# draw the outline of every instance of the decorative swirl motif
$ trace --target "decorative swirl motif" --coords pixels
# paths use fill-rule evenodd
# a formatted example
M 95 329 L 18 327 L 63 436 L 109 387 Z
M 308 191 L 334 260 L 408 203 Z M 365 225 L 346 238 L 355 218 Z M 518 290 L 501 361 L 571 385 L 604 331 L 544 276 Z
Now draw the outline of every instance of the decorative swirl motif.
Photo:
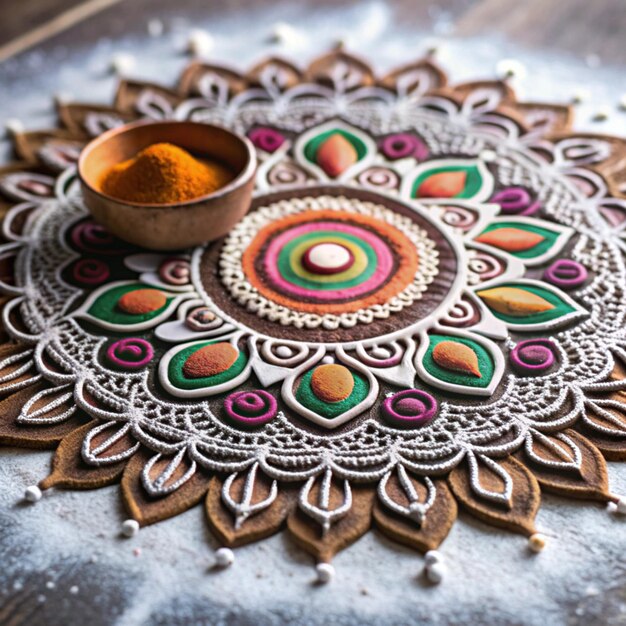
M 423 425 L 434 417 L 438 409 L 438 404 L 435 398 L 426 392 L 418 389 L 409 389 L 397 393 L 385 399 L 382 406 L 382 411 L 385 419 L 395 426 L 406 428 L 411 428 Z
M 213 329 L 221 325 L 222 322 L 208 307 L 202 306 L 193 309 L 187 316 L 185 320 L 185 324 L 189 329 L 200 332 Z
M 72 228 L 70 235 L 70 239 L 72 243 L 79 251 L 107 255 L 117 255 L 126 251 L 126 246 L 118 239 L 107 231 L 101 226 L 92 221 L 81 221 Z
M 536 214 L 541 208 L 541 203 L 538 201 L 533 201 L 528 191 L 521 187 L 510 187 L 501 190 L 492 196 L 491 201 L 500 205 L 502 214 L 514 214 L 526 216 L 530 216 Z
M 255 427 L 263 425 L 273 419 L 277 413 L 277 404 L 276 400 L 270 393 L 263 390 L 256 390 L 252 391 L 243 391 L 235 392 L 226 397 L 224 401 L 224 407 L 227 417 L 242 425 Z
M 302 184 L 306 182 L 307 178 L 307 174 L 299 167 L 291 163 L 280 162 L 268 173 L 268 181 L 271 185 L 276 186 Z
M 108 347 L 106 351 L 106 359 L 113 365 L 119 368 L 126 369 L 138 369 L 143 367 L 149 363 L 154 356 L 154 350 L 151 344 L 146 340 L 139 338 L 125 338 L 115 342 Z
M 179 258 L 172 258 L 164 261 L 160 266 L 158 272 L 161 279 L 167 284 L 179 286 L 189 284 L 190 280 L 190 265 L 188 260 Z
M 388 189 L 396 189 L 399 187 L 400 181 L 399 177 L 393 170 L 382 167 L 373 167 L 364 171 L 358 176 L 357 180 L 361 185 L 369 187 Z
M 272 128 L 266 127 L 257 127 L 249 132 L 248 137 L 257 148 L 269 153 L 273 153 L 281 147 L 285 141 L 285 137 L 278 131 Z
M 477 281 L 475 282 L 484 282 L 502 275 L 505 270 L 505 265 L 500 259 L 488 253 L 481 251 L 475 251 L 474 256 L 470 258 L 468 264 L 470 272 L 476 275 Z
M 543 277 L 546 281 L 562 289 L 572 289 L 581 286 L 586 280 L 588 276 L 588 272 L 582 264 L 570 259 L 559 259 L 549 266 L 546 270 Z
M 526 375 L 539 375 L 544 373 L 552 367 L 556 361 L 557 349 L 555 344 L 552 340 L 545 338 L 539 338 L 519 342 L 510 354 L 510 358 L 513 368 L 521 374 Z
M 403 158 L 412 157 L 420 161 L 425 159 L 428 155 L 428 149 L 424 143 L 415 136 L 407 133 L 399 133 L 387 136 L 381 143 L 380 149 L 385 156 L 391 160 L 395 160 Z
M 472 302 L 465 298 L 455 304 L 446 317 L 441 320 L 441 323 L 447 326 L 459 328 L 467 327 L 477 323 L 480 319 L 480 314 L 476 307 Z
M 443 208 L 442 221 L 449 226 L 460 229 L 464 232 L 466 232 L 476 224 L 477 218 L 476 212 L 463 207 L 453 206 L 447 206 Z
M 110 275 L 110 269 L 106 263 L 97 259 L 80 259 L 73 265 L 72 272 L 72 276 L 75 281 L 87 285 L 98 285 L 106 282 Z

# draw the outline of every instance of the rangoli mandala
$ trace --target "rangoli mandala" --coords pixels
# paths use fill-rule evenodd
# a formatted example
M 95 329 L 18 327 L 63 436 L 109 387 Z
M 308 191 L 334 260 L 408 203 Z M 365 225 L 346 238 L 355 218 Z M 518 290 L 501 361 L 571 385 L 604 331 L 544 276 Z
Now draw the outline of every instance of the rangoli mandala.
M 340 51 L 318 58 L 303 72 L 279 58 L 268 60 L 242 75 L 222 66 L 194 64 L 184 72 L 177 91 L 122 81 L 114 107 L 59 103 L 62 130 L 14 134 L 20 161 L 0 172 L 5 211 L 1 257 L 5 339 L 1 352 L 0 440 L 5 444 L 57 448 L 51 473 L 39 487 L 94 488 L 120 481 L 128 513 L 142 525 L 164 520 L 204 500 L 210 527 L 224 545 L 233 547 L 268 536 L 283 527 L 321 563 L 374 526 L 395 540 L 427 552 L 442 543 L 457 516 L 457 503 L 483 521 L 528 535 L 536 549 L 544 542 L 533 525 L 542 490 L 626 506 L 609 491 L 605 459 L 626 459 L 626 355 L 624 142 L 616 138 L 574 134 L 568 107 L 517 102 L 506 82 L 479 82 L 447 87 L 444 73 L 425 59 L 377 79 L 366 63 Z M 151 254 L 116 239 L 91 220 L 81 200 L 74 165 L 82 145 L 104 130 L 141 116 L 216 122 L 248 136 L 257 148 L 259 163 L 255 196 L 249 214 L 222 240 L 175 254 Z

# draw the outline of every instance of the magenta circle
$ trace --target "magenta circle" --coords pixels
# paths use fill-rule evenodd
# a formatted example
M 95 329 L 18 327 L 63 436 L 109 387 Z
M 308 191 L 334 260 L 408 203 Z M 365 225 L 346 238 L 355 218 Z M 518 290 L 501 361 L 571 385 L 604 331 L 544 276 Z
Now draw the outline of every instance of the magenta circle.
M 381 150 L 387 158 L 393 160 L 410 157 L 413 157 L 419 160 L 423 160 L 428 155 L 428 151 L 423 142 L 413 135 L 406 133 L 397 133 L 386 137 L 381 144 Z
M 266 152 L 273 153 L 284 143 L 285 138 L 281 133 L 274 129 L 267 127 L 260 127 L 254 129 L 249 133 L 248 137 L 256 147 Z
M 113 343 L 106 349 L 106 357 L 109 362 L 117 367 L 125 369 L 138 369 L 148 364 L 154 356 L 154 350 L 151 344 L 147 340 L 139 338 L 124 338 Z
M 262 390 L 245 391 L 245 390 L 232 393 L 224 399 L 224 408 L 227 416 L 232 420 L 240 424 L 250 426 L 260 426 L 272 420 L 277 415 L 277 403 L 275 398 L 269 392 Z
M 540 338 L 520 341 L 510 353 L 510 360 L 513 367 L 518 373 L 526 375 L 538 375 L 543 373 L 550 369 L 556 362 L 557 348 L 552 340 L 545 338 Z
M 435 398 L 427 392 L 416 389 L 411 389 L 398 392 L 384 400 L 382 407 L 383 414 L 387 421 L 396 426 L 406 428 L 410 428 L 420 426 L 432 419 L 435 415 L 438 409 L 438 404 Z
M 558 259 L 544 271 L 543 279 L 556 286 L 565 289 L 570 289 L 575 288 L 583 284 L 588 277 L 588 273 L 585 267 L 581 264 L 570 259 Z
M 354 257 L 351 251 L 346 247 L 332 241 L 333 244 L 342 248 L 348 253 L 349 258 L 343 265 L 336 267 L 323 267 L 316 264 L 311 258 L 311 251 L 317 246 L 327 242 L 318 242 L 309 248 L 304 254 L 302 258 L 303 266 L 309 271 L 315 274 L 324 275 L 330 275 L 340 273 L 350 268 L 354 262 Z
M 104 282 L 110 277 L 110 270 L 107 264 L 100 260 L 96 259 L 79 259 L 74 265 L 72 271 L 72 275 L 75 281 L 89 285 L 96 285 Z

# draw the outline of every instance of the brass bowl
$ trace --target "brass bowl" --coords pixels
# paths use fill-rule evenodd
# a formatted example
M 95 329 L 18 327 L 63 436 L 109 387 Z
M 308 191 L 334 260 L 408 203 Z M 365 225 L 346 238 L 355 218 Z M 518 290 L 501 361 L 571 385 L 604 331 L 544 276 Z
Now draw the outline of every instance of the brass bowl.
M 181 121 L 146 121 L 142 120 L 106 132 L 88 144 L 81 153 L 78 170 L 84 201 L 96 221 L 117 237 L 136 245 L 155 250 L 175 250 L 197 245 L 224 236 L 248 211 L 254 184 L 256 157 L 251 141 L 224 128 L 209 124 Z M 185 202 L 166 204 L 152 204 L 128 202 L 103 193 L 100 184 L 104 173 L 117 164 L 131 158 L 148 146 L 159 142 L 168 142 L 185 149 L 200 158 L 209 158 L 229 166 L 237 174 L 230 183 L 212 193 Z

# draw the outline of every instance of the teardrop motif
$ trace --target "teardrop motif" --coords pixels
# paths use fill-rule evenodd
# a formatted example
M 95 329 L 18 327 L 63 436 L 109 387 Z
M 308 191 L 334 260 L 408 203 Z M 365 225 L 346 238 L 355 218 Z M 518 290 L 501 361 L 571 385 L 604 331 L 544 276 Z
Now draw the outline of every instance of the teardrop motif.
M 481 378 L 482 376 L 479 366 L 477 355 L 469 346 L 455 341 L 442 341 L 435 346 L 432 353 L 433 360 L 441 367 L 453 371 L 465 373 Z
M 515 287 L 497 287 L 489 289 L 477 292 L 477 294 L 489 307 L 499 313 L 516 317 L 522 317 L 535 314 L 554 309 L 554 305 L 533 292 Z
M 433 174 L 424 180 L 419 186 L 416 193 L 417 197 L 440 198 L 450 198 L 455 197 L 462 193 L 465 187 L 467 179 L 467 172 L 460 170 L 456 171 L 444 171 Z
M 339 176 L 358 160 L 358 155 L 356 150 L 352 143 L 339 132 L 335 132 L 322 142 L 317 150 L 315 158 L 317 163 L 328 176 L 333 177 Z
M 540 234 L 532 231 L 511 227 L 504 227 L 485 232 L 476 238 L 476 241 L 482 243 L 493 246 L 508 252 L 523 252 L 531 249 L 543 242 L 545 238 Z

